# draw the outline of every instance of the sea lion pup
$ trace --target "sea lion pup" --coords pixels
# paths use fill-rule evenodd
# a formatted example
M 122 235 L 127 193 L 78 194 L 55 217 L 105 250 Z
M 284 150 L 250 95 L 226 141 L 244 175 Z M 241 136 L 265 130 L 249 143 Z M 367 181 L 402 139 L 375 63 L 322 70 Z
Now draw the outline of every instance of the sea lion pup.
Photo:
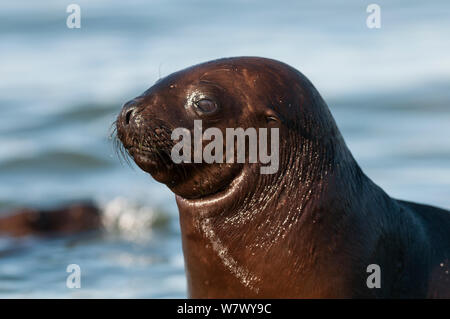
M 124 147 L 139 167 L 170 188 L 175 194 L 179 211 L 189 296 L 195 298 L 368 298 L 372 297 L 395 298 L 449 297 L 450 214 L 445 210 L 392 199 L 363 173 L 348 149 L 323 99 L 306 77 L 288 65 L 274 60 L 254 57 L 238 57 L 221 59 L 200 64 L 172 74 L 162 79 L 138 97 L 126 103 L 117 119 L 117 134 Z M 262 163 L 173 163 L 171 150 L 177 142 L 171 139 L 171 132 L 176 128 L 185 128 L 193 133 L 195 120 L 202 120 L 203 129 L 216 127 L 226 136 L 226 128 L 279 128 L 279 170 L 272 174 L 261 174 Z M 382 276 L 377 283 L 376 272 Z

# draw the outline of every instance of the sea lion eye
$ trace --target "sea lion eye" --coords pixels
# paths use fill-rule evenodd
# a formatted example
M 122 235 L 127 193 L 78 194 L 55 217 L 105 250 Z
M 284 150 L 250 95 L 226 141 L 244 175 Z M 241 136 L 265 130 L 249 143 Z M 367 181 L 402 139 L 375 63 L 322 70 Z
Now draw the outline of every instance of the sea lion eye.
M 217 104 L 213 101 L 209 99 L 202 99 L 195 102 L 195 105 L 196 109 L 202 113 L 211 113 L 217 110 Z

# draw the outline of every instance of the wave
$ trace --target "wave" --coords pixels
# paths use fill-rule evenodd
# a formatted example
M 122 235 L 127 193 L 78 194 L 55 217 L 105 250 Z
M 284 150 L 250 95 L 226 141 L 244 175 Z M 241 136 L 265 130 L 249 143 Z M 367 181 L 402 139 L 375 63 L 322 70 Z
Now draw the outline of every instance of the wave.
M 168 213 L 157 208 L 141 204 L 124 197 L 117 197 L 112 200 L 100 203 L 102 214 L 102 225 L 106 231 L 111 232 L 119 233 L 130 239 L 143 239 L 151 236 L 151 232 L 158 229 L 163 230 L 166 228 L 171 217 Z

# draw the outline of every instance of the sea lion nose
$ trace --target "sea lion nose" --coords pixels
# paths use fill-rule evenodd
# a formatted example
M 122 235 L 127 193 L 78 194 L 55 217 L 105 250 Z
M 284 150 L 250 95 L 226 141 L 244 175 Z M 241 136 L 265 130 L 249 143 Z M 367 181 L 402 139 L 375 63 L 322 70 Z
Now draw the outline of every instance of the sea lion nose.
M 138 107 L 138 103 L 134 100 L 130 100 L 123 105 L 120 117 L 121 117 L 123 125 L 127 126 L 128 125 L 129 125 L 131 121 L 136 114 Z

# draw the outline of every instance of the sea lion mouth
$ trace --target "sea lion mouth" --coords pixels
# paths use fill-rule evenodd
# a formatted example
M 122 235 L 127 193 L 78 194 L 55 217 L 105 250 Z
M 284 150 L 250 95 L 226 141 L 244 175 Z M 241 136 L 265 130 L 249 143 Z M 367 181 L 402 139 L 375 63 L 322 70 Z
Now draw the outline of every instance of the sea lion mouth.
M 172 131 L 168 125 L 154 120 L 146 121 L 141 119 L 139 125 L 124 125 L 121 121 L 117 121 L 116 126 L 117 138 L 120 142 L 116 143 L 116 147 L 121 151 L 120 153 L 127 161 L 127 157 L 131 158 L 136 164 L 140 168 L 154 177 L 158 181 L 164 183 L 168 183 L 172 180 L 171 171 L 173 170 L 174 164 L 170 156 L 171 148 L 173 147 L 173 143 L 170 137 Z
M 186 201 L 197 205 L 220 200 L 229 196 L 232 192 L 236 190 L 243 176 L 243 170 L 241 169 L 236 176 L 230 176 L 230 179 L 223 179 L 214 183 L 207 188 L 203 188 L 195 189 L 195 186 L 190 189 L 192 174 L 198 173 L 200 167 L 196 168 L 196 164 L 175 164 L 168 154 L 166 150 L 156 149 L 152 149 L 147 147 L 137 146 L 133 146 L 128 149 L 130 155 L 138 166 L 149 174 L 158 181 L 163 183 L 173 190 L 175 194 Z M 182 185 L 185 181 L 188 185 Z
M 172 149 L 177 141 L 173 141 L 171 137 L 172 132 L 167 124 L 153 121 L 141 121 L 140 127 L 126 127 L 117 122 L 117 137 L 120 143 L 116 145 L 122 152 L 125 157 L 132 159 L 139 168 L 148 173 L 157 181 L 167 185 L 176 195 L 189 201 L 199 202 L 214 198 L 221 198 L 234 185 L 234 181 L 242 169 L 242 164 L 210 163 L 175 163 L 171 156 Z
M 128 152 L 138 166 L 149 174 L 158 181 L 163 183 L 170 187 L 174 193 L 187 201 L 198 203 L 214 200 L 218 200 L 222 198 L 227 197 L 231 190 L 235 189 L 242 177 L 242 169 L 227 178 L 218 180 L 206 187 L 192 182 L 193 176 L 201 171 L 207 170 L 203 164 L 175 164 L 166 150 L 146 147 L 141 145 L 128 148 Z M 206 164 L 206 165 L 216 169 L 215 164 Z
M 127 149 L 130 155 L 139 167 L 141 167 L 145 172 L 151 173 L 157 170 L 166 169 L 173 169 L 173 163 L 170 157 L 165 150 L 159 149 L 154 149 L 141 146 L 133 146 Z
M 211 217 L 219 213 L 221 213 L 217 211 L 209 211 L 208 209 L 204 209 L 211 205 L 215 205 L 219 202 L 223 202 L 229 200 L 234 200 L 239 197 L 234 195 L 238 193 L 245 193 L 245 182 L 248 173 L 245 169 L 241 169 L 238 175 L 231 180 L 230 182 L 219 188 L 213 192 L 200 196 L 194 197 L 187 197 L 179 195 L 176 195 L 177 202 L 179 206 L 193 207 L 204 217 Z
M 174 164 L 169 154 L 170 150 L 169 151 L 165 148 L 156 147 L 152 144 L 145 145 L 138 143 L 134 143 L 130 145 L 124 145 L 127 152 L 139 168 L 148 173 L 154 178 L 161 183 L 170 184 L 173 179 Z

